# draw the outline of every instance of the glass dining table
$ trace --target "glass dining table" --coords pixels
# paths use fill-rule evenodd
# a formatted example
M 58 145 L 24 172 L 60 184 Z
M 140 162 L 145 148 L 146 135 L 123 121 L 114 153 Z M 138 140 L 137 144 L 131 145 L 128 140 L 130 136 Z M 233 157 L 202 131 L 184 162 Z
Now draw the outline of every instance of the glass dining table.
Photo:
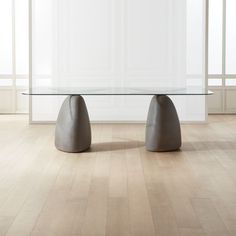
M 89 117 L 85 101 L 82 96 L 89 96 L 98 95 L 109 96 L 130 95 L 134 96 L 141 95 L 145 96 L 148 95 L 153 95 L 149 108 L 146 125 L 146 130 L 145 143 L 147 151 L 161 152 L 179 150 L 182 144 L 180 123 L 176 109 L 172 101 L 169 96 L 178 96 L 182 95 L 189 96 L 199 95 L 204 96 L 214 94 L 206 88 L 198 87 L 191 87 L 159 88 L 155 87 L 137 88 L 118 87 L 116 88 L 89 88 L 75 87 L 71 88 L 49 87 L 34 87 L 23 93 L 23 95 L 38 96 L 50 95 L 55 96 L 66 95 L 67 97 L 63 103 L 59 112 L 56 124 L 55 135 L 55 145 L 57 149 L 66 152 L 76 153 L 85 151 L 91 147 L 91 129 Z

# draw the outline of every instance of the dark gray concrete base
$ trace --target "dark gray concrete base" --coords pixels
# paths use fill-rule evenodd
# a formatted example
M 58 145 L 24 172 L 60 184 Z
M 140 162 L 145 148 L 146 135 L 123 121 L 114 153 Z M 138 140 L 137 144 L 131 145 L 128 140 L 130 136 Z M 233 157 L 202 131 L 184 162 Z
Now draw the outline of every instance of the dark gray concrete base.
M 72 95 L 67 97 L 62 105 L 58 117 L 56 125 L 55 136 L 55 144 L 56 148 L 62 151 L 74 153 L 80 152 L 84 151 L 90 147 L 91 143 L 91 130 L 89 118 L 85 102 L 82 96 L 78 95 Z
M 181 132 L 179 119 L 174 105 L 170 98 L 164 95 L 155 95 L 152 99 L 149 109 L 146 127 L 146 149 L 149 151 L 171 151 L 178 150 L 181 146 Z

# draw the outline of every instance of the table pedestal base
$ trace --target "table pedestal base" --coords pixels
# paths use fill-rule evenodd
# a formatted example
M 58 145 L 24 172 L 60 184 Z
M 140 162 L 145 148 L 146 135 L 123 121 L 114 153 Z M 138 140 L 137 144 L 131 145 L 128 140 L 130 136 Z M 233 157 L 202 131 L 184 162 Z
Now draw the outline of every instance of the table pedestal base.
M 152 99 L 149 109 L 146 127 L 146 149 L 149 151 L 159 151 L 157 152 L 166 151 L 171 151 L 178 150 L 181 146 L 181 132 L 179 119 L 174 105 L 170 98 L 164 95 L 155 95 Z
M 69 95 L 62 105 L 57 119 L 55 135 L 55 144 L 56 148 L 62 151 L 74 153 L 82 152 L 88 149 L 91 144 L 91 130 L 89 118 L 85 102 L 82 96 L 78 95 Z M 181 146 L 181 132 L 179 120 L 174 104 L 168 96 L 162 95 L 155 95 L 152 99 L 149 109 L 146 127 L 146 149 L 149 151 L 155 151 L 159 152 L 164 151 L 171 151 L 178 150 Z
M 55 136 L 55 144 L 56 148 L 62 151 L 68 152 L 75 153 L 84 151 L 90 147 L 91 143 L 91 131 L 89 118 L 85 102 L 82 96 L 78 95 L 72 95 L 67 97 L 62 106 L 59 113 L 56 125 Z

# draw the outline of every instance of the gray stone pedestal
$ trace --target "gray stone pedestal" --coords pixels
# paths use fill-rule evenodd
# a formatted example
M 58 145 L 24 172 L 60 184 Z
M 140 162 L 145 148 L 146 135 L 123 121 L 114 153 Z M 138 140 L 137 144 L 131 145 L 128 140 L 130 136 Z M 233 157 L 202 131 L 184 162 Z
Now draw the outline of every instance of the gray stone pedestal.
M 57 121 L 56 125 L 55 136 L 55 144 L 56 148 L 62 151 L 67 152 L 75 153 L 85 151 L 90 147 L 91 143 L 91 130 L 89 118 L 85 102 L 82 96 L 78 95 L 71 95 L 66 98 L 60 110 Z
M 178 150 L 181 146 L 181 132 L 179 119 L 174 105 L 170 98 L 164 95 L 155 95 L 152 99 L 149 109 L 146 127 L 146 149 L 149 151 L 171 151 Z

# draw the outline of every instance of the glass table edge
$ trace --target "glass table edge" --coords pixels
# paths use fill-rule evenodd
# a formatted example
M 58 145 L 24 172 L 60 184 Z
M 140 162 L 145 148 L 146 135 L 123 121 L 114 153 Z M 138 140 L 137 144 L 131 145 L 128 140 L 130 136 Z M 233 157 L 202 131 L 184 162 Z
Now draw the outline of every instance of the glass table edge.
M 144 94 L 138 93 L 101 93 L 97 94 L 91 93 L 33 93 L 26 91 L 21 93 L 22 95 L 35 96 L 181 96 L 188 95 L 195 96 L 206 95 L 204 96 L 212 95 L 215 93 L 209 90 L 207 93 L 142 93 Z
M 146 87 L 142 88 L 132 87 L 73 87 L 63 87 L 65 88 L 59 87 L 32 87 L 27 90 L 22 92 L 23 95 L 38 95 L 36 96 L 45 95 L 66 96 L 70 95 L 74 95 L 95 96 L 118 95 L 124 96 L 127 95 L 135 95 L 140 96 L 145 95 L 149 96 L 154 95 L 168 95 L 172 96 L 177 95 L 210 95 L 214 93 L 208 89 L 204 87 L 193 86 L 191 87 Z

